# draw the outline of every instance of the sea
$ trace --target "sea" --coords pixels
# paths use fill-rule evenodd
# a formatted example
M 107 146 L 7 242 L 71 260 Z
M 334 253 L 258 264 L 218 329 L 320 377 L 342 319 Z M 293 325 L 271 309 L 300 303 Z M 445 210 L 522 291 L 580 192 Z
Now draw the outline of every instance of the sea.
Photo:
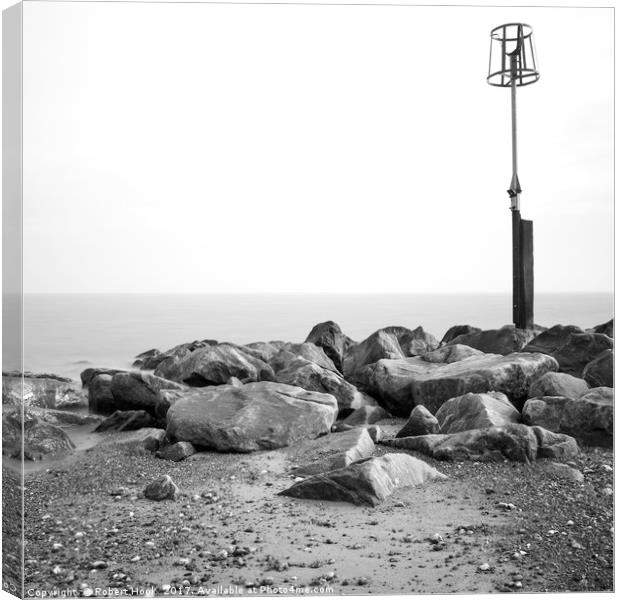
M 137 354 L 152 348 L 165 350 L 181 343 L 207 338 L 243 344 L 258 341 L 281 340 L 302 343 L 316 322 L 335 320 L 347 335 L 359 342 L 381 327 L 399 325 L 414 328 L 420 326 L 440 339 L 451 325 L 467 324 L 483 328 L 497 328 L 512 321 L 510 294 L 26 294 L 24 298 L 24 369 L 38 373 L 52 373 L 76 379 L 87 366 L 129 368 Z M 613 295 L 604 293 L 577 294 L 541 293 L 535 297 L 535 320 L 538 325 L 573 324 L 585 329 L 607 321 L 613 316 Z M 7 349 L 11 344 L 4 340 L 3 370 L 20 368 L 19 363 Z

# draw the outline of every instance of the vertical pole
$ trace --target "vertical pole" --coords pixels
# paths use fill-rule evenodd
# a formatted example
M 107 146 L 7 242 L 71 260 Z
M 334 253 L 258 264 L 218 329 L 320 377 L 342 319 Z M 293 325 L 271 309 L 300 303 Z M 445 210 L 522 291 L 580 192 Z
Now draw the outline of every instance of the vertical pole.
M 522 293 L 521 270 L 521 227 L 520 204 L 520 187 L 517 172 L 517 144 L 516 101 L 517 56 L 514 52 L 510 55 L 511 65 L 511 114 L 512 136 L 512 178 L 509 192 L 511 200 L 512 222 L 512 235 L 513 289 L 512 299 L 513 309 L 513 322 L 516 327 L 521 327 L 521 309 Z
M 522 296 L 520 302 L 519 327 L 524 329 L 533 327 L 534 323 L 533 310 L 534 279 L 533 276 L 533 221 L 523 219 L 521 222 L 520 241 L 521 263 L 520 283 Z

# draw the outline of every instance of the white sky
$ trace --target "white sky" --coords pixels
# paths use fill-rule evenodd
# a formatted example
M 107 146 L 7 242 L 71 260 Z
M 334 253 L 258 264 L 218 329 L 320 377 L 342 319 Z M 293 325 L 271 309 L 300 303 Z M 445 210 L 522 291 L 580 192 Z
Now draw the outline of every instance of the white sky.
M 534 219 L 536 291 L 610 291 L 613 287 L 613 18 L 611 9 L 64 3 L 25 2 L 24 17 L 24 287 L 26 292 L 509 292 L 511 288 L 511 250 L 508 188 L 510 180 L 510 92 L 486 85 L 490 29 L 507 21 L 523 21 L 534 27 L 541 81 L 518 92 L 520 170 L 523 218 Z

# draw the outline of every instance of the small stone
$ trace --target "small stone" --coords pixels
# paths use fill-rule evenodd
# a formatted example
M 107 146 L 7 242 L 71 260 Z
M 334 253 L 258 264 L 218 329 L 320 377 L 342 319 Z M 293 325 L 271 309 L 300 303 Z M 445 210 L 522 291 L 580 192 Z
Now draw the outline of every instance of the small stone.
M 214 555 L 214 559 L 218 561 L 220 561 L 224 560 L 228 558 L 228 551 L 223 549 L 218 552 Z
M 91 568 L 94 569 L 105 569 L 109 566 L 108 565 L 106 561 L 99 560 L 92 563 L 91 564 Z
M 478 571 L 485 572 L 487 572 L 491 570 L 491 566 L 487 563 L 484 563 L 478 566 Z
M 137 562 L 141 560 L 141 557 L 138 555 L 137 555 L 130 559 L 130 562 Z
M 147 485 L 144 491 L 145 497 L 149 499 L 159 501 L 167 499 L 175 500 L 179 492 L 179 489 L 169 476 L 165 475 L 164 477 Z

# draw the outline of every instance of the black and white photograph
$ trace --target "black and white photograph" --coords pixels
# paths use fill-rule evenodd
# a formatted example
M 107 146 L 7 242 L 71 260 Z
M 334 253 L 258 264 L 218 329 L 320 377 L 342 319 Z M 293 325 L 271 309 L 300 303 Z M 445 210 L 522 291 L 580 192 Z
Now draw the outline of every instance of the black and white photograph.
M 614 260 L 615 8 L 610 4 L 541 6 L 340 2 L 242 2 L 74 0 L 2 0 L 2 593 L 5 598 L 257 597 L 397 596 L 614 592 Z

